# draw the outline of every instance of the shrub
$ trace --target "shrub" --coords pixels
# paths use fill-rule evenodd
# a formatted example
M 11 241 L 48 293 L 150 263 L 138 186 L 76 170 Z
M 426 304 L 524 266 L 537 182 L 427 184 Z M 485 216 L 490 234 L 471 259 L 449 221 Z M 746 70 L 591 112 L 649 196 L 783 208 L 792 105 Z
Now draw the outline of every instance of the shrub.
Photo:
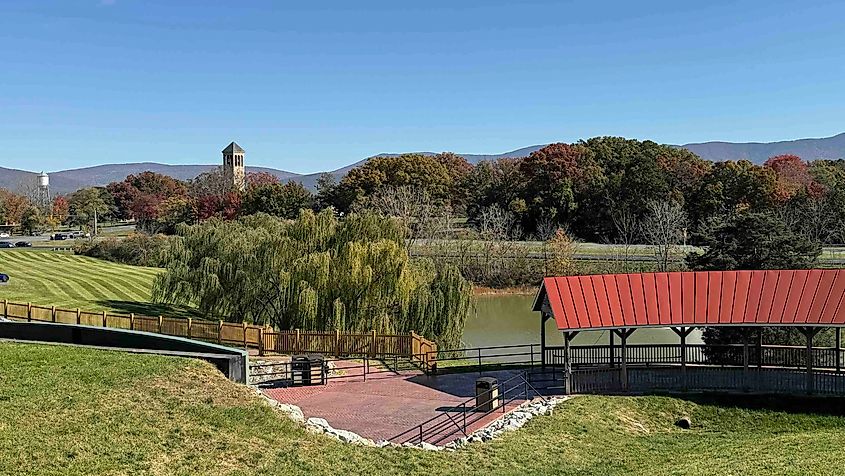
M 170 240 L 167 236 L 158 234 L 154 235 L 135 233 L 123 239 L 111 237 L 101 240 L 89 242 L 83 242 L 76 245 L 75 250 L 76 254 L 97 258 L 120 263 L 139 266 L 158 267 L 162 266 L 162 252 Z

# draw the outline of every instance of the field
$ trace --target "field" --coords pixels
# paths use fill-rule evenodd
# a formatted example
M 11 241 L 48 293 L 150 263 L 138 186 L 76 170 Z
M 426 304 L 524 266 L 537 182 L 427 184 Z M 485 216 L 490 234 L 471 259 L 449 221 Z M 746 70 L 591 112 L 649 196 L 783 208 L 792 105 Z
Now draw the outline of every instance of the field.
M 185 312 L 150 303 L 152 284 L 159 269 L 129 266 L 66 253 L 25 250 L 1 250 L 0 255 L 0 272 L 10 275 L 10 282 L 0 287 L 0 299 L 73 309 L 78 308 L 97 311 L 103 310 L 154 315 L 163 314 L 177 314 Z
M 139 474 L 278 475 L 365 474 L 371 476 L 394 474 L 595 474 L 691 474 L 811 475 L 836 474 L 845 464 L 845 420 L 841 400 L 796 400 L 745 397 L 728 400 L 657 397 L 578 397 L 559 406 L 553 415 L 535 419 L 522 429 L 489 443 L 471 445 L 457 452 L 430 453 L 412 449 L 380 449 L 349 446 L 309 432 L 276 413 L 248 388 L 228 382 L 206 363 L 165 357 L 125 354 L 73 347 L 0 343 L 0 474 Z M 672 424 L 679 416 L 690 416 L 693 429 L 681 431 Z M 809 408 L 816 413 L 784 410 L 788 408 Z

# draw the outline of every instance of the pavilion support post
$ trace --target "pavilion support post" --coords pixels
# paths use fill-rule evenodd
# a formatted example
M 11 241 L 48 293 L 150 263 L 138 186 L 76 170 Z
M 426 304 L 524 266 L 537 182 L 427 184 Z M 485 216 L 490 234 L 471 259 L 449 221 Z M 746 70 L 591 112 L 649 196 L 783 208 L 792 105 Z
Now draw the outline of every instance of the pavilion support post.
M 813 338 L 818 333 L 818 329 L 810 327 L 801 328 L 801 332 L 806 336 L 806 390 L 808 394 L 814 393 L 813 358 Z
M 572 363 L 570 343 L 578 333 L 577 331 L 572 331 L 568 332 L 564 332 L 564 388 L 566 394 L 571 394 L 572 390 Z
M 692 327 L 672 327 L 671 329 L 680 337 L 680 359 L 682 379 L 682 390 L 686 391 L 688 386 L 687 371 L 687 349 L 686 338 L 691 333 L 694 328 Z
M 614 332 L 610 330 L 609 335 L 609 361 L 610 367 L 615 367 L 615 351 Z
M 627 368 L 627 338 L 634 332 L 635 328 L 622 328 L 614 331 L 619 335 L 621 343 L 621 360 L 620 373 L 622 390 L 628 392 L 629 386 Z
M 541 315 L 541 327 L 540 331 L 541 351 L 541 368 L 545 369 L 546 365 L 546 336 L 545 323 L 550 317 L 547 313 L 543 312 Z
M 750 375 L 749 372 L 749 339 L 750 329 L 742 329 L 743 345 L 743 377 L 744 383 L 743 388 L 744 392 L 749 390 L 748 384 Z
M 567 395 L 571 394 L 572 387 L 571 380 L 571 366 L 570 347 L 570 343 L 571 337 L 569 332 L 564 332 L 564 384 L 565 394 Z
M 762 369 L 763 361 L 762 349 L 763 343 L 763 327 L 758 328 L 757 335 L 756 352 L 757 360 L 757 367 Z
M 835 361 L 836 372 L 839 373 L 841 370 L 841 328 L 836 326 L 835 333 L 835 343 L 836 351 L 835 349 L 836 354 Z

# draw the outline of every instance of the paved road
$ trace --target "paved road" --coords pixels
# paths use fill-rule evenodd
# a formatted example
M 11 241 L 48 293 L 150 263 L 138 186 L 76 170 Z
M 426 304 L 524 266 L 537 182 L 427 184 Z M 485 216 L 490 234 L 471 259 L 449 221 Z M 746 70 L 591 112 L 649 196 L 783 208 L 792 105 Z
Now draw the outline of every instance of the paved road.
M 45 232 L 44 234 L 36 236 L 20 235 L 13 235 L 7 238 L 0 238 L 0 241 L 10 241 L 14 243 L 21 241 L 32 243 L 36 246 L 50 241 L 51 232 Z M 132 231 L 135 229 L 135 225 L 120 225 L 102 228 L 101 232 L 110 234 L 115 233 L 124 233 Z M 64 240 L 51 242 L 57 247 L 69 247 L 73 246 L 73 240 Z

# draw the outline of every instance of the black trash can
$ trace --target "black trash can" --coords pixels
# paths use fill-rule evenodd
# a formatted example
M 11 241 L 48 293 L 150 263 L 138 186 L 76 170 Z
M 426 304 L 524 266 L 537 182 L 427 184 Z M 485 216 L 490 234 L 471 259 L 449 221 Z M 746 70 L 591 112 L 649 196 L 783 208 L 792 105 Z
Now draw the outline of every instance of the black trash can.
M 309 354 L 305 355 L 293 355 L 291 361 L 291 383 L 295 386 L 322 385 L 326 383 L 325 363 L 323 355 L 318 354 Z
M 499 407 L 499 387 L 498 380 L 493 377 L 481 377 L 476 380 L 476 406 L 477 410 L 487 412 L 492 411 Z
M 293 355 L 291 359 L 291 384 L 295 386 L 310 385 L 310 363 L 308 357 L 305 355 Z
M 310 385 L 324 385 L 326 382 L 326 365 L 324 356 L 320 354 L 308 354 L 307 357 L 309 365 L 309 377 Z

